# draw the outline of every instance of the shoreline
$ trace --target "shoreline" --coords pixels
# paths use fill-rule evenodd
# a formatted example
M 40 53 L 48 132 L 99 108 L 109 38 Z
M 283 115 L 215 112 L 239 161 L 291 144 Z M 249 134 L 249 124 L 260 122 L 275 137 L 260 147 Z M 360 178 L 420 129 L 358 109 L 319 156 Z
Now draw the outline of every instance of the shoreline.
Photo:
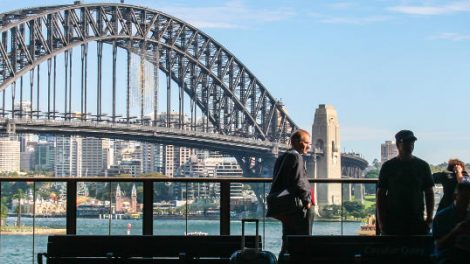
M 32 226 L 26 226 L 22 227 L 18 227 L 20 228 L 14 227 L 13 228 L 7 227 L 9 228 L 2 227 L 0 230 L 0 235 L 53 235 L 57 235 L 66 234 L 66 229 L 64 228 L 55 228 L 39 227 L 35 227 L 33 230 Z
M 364 222 L 360 219 L 356 220 L 347 219 L 343 220 L 336 218 L 322 218 L 316 217 L 313 222 L 330 222 L 334 223 L 335 222 L 339 223 L 344 222 Z M 184 215 L 153 215 L 153 220 L 186 220 L 186 216 Z M 207 216 L 199 215 L 188 215 L 187 220 L 220 220 L 220 215 L 211 215 Z M 77 217 L 77 219 L 87 219 L 108 220 L 108 218 L 101 218 L 100 219 L 98 215 L 96 216 Z M 258 220 L 268 222 L 275 222 L 280 221 L 273 218 L 264 217 L 260 217 Z M 40 216 L 36 216 L 35 219 L 57 219 L 61 218 L 65 219 L 65 217 L 55 216 L 56 217 L 45 216 L 47 217 Z M 142 220 L 142 218 L 132 218 L 124 217 L 120 219 L 115 219 L 113 216 L 112 220 Z M 229 221 L 239 221 L 243 218 L 239 217 L 232 217 Z M 28 216 L 24 218 L 29 218 Z M 47 228 L 48 227 L 42 227 Z

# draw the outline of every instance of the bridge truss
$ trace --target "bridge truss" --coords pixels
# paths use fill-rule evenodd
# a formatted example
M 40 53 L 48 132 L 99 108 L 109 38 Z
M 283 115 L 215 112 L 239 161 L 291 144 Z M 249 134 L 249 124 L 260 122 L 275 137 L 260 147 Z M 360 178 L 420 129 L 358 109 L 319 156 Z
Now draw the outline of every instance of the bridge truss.
M 26 118 L 32 120 L 62 120 L 68 122 L 87 122 L 137 124 L 148 127 L 178 128 L 182 131 L 190 130 L 274 143 L 284 145 L 297 127 L 288 115 L 280 102 L 274 98 L 255 76 L 232 54 L 216 41 L 196 28 L 176 18 L 156 10 L 125 4 L 83 4 L 77 1 L 76 4 L 23 9 L 0 14 L 0 82 L 1 102 L 0 115 L 5 119 L 13 120 Z M 253 158 L 241 153 L 237 153 L 239 162 L 248 166 Z
M 51 119 L 57 118 L 86 120 L 94 117 L 97 121 L 128 122 L 136 121 L 142 123 L 146 120 L 144 90 L 145 78 L 153 78 L 153 92 L 145 94 L 151 96 L 152 113 L 156 116 L 162 111 L 166 114 L 160 124 L 154 121 L 152 125 L 174 126 L 183 129 L 197 129 L 207 132 L 238 136 L 284 143 L 296 126 L 280 104 L 245 66 L 219 43 L 187 23 L 156 10 L 123 4 L 76 4 L 63 6 L 53 6 L 18 10 L 0 15 L 1 32 L 0 47 L 0 88 L 3 92 L 2 114 L 6 117 L 8 110 L 12 118 L 26 116 Z M 132 112 L 131 79 L 132 55 L 153 66 L 153 75 L 139 78 L 140 100 L 135 116 Z M 95 46 L 96 75 L 91 86 L 90 43 Z M 165 82 L 166 112 L 159 109 L 161 98 L 159 85 Z M 124 87 L 119 85 L 119 74 L 126 66 L 127 82 Z M 118 61 L 118 49 L 124 51 L 127 59 L 124 65 Z M 103 80 L 104 70 L 112 71 L 111 80 Z M 185 120 L 185 109 L 189 105 L 190 121 Z M 47 72 L 45 81 L 40 80 L 44 65 Z M 109 65 L 105 60 L 107 49 L 111 52 Z M 32 104 L 27 110 L 22 103 L 26 100 Z M 47 103 L 41 102 L 40 97 L 47 98 Z M 75 54 L 79 48 L 80 60 Z M 73 76 L 78 70 L 79 78 Z M 59 84 L 58 73 L 63 82 Z M 172 112 L 177 114 L 176 118 L 171 116 Z M 201 112 L 198 121 L 197 110 Z M 108 90 L 105 84 L 111 84 Z M 177 95 L 176 101 L 171 95 Z M 28 79 L 28 84 L 22 79 Z M 15 103 L 20 105 L 15 109 Z

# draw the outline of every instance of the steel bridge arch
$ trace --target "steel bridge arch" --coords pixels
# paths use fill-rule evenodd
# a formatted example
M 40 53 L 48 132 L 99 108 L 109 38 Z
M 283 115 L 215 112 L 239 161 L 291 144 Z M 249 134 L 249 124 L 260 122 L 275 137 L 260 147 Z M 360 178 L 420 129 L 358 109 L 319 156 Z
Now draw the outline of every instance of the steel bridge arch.
M 115 43 L 122 48 L 135 53 L 145 53 L 145 58 L 150 61 L 156 57 L 159 68 L 184 89 L 185 93 L 195 100 L 197 104 L 214 126 L 215 132 L 228 135 L 234 134 L 236 129 L 244 130 L 244 136 L 257 139 L 285 143 L 290 135 L 297 127 L 280 104 L 242 63 L 220 44 L 194 27 L 176 18 L 156 10 L 125 4 L 79 4 L 25 9 L 0 14 L 0 91 L 16 81 L 21 76 L 43 62 L 76 46 L 92 42 Z

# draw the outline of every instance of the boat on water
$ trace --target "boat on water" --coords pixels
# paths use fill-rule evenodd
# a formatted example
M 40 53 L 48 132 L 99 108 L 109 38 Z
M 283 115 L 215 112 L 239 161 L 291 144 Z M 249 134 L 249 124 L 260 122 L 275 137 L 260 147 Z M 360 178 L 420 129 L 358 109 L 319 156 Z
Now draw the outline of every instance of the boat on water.
M 103 205 L 86 204 L 82 204 L 77 207 L 77 217 L 88 218 L 97 218 L 101 215 L 105 214 L 109 214 L 109 212 L 110 208 Z
M 206 236 L 209 234 L 206 232 L 197 231 L 195 232 L 188 232 L 186 233 L 185 231 L 185 235 L 188 236 Z
M 376 229 L 375 225 L 374 225 L 364 224 L 366 225 L 361 225 L 359 231 L 356 233 L 361 236 L 375 236 L 376 234 Z
M 369 215 L 369 216 L 367 219 L 367 223 L 361 225 L 359 231 L 356 233 L 361 236 L 375 236 L 376 234 L 376 219 L 374 215 Z

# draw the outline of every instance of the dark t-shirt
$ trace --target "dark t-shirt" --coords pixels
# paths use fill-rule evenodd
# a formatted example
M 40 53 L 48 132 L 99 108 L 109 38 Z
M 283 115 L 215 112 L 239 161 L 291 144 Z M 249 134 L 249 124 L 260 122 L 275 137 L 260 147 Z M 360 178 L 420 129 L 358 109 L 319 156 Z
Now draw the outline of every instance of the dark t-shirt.
M 413 232 L 412 228 L 419 227 L 424 227 L 424 190 L 429 188 L 434 185 L 428 163 L 416 157 L 409 160 L 401 160 L 396 157 L 384 163 L 380 171 L 378 187 L 386 191 L 386 199 L 385 203 L 386 217 L 385 222 L 389 233 L 401 233 L 406 234 L 408 229 Z

